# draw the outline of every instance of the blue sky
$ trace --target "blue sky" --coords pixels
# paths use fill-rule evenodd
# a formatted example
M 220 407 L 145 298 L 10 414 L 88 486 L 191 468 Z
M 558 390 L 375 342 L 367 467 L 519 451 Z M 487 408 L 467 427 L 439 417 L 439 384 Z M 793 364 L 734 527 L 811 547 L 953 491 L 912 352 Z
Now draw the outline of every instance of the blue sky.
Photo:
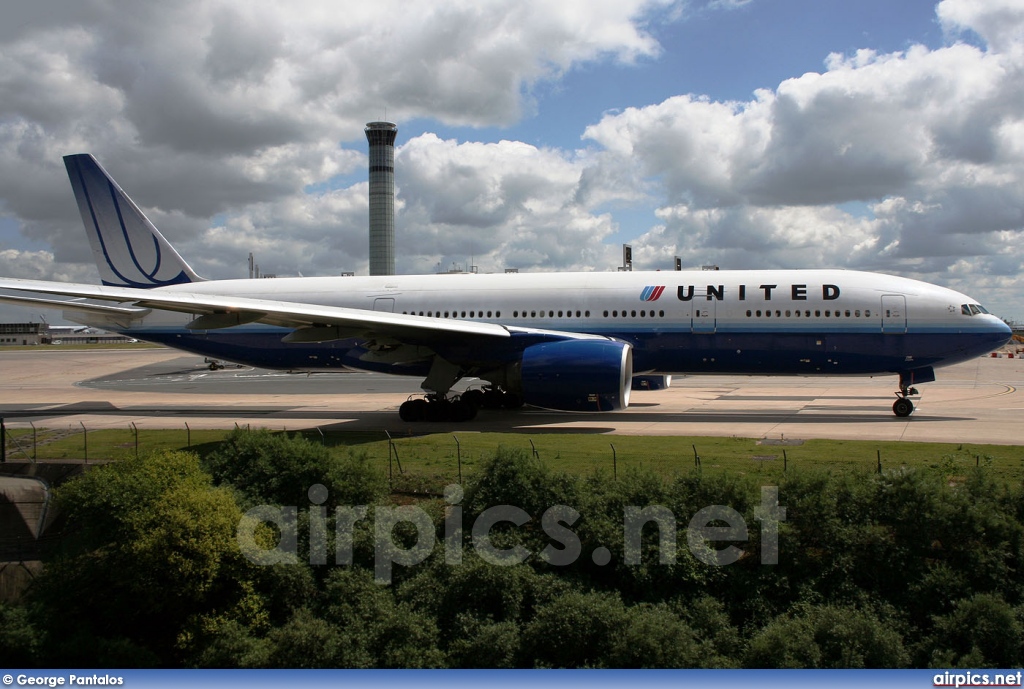
M 816 0 L 695 1 L 617 0 L 408 2 L 385 0 L 374 6 L 307 0 L 285 6 L 268 0 L 184 0 L 179 3 L 82 4 L 73 0 L 48 0 L 5 8 L 0 34 L 0 275 L 90 282 L 96 276 L 60 158 L 66 153 L 92 151 L 200 273 L 214 278 L 244 276 L 249 250 L 269 273 L 314 275 L 367 270 L 366 122 L 386 116 L 398 124 L 396 224 L 399 272 L 413 273 L 472 260 L 486 271 L 610 270 L 617 264 L 621 242 L 633 243 L 637 267 L 665 267 L 679 254 L 687 267 L 710 263 L 737 268 L 831 267 L 876 270 L 927 280 L 965 291 L 1004 316 L 1024 319 L 1019 297 L 1024 283 L 1024 123 L 1018 104 L 1024 96 L 1024 8 L 1018 0 L 907 2 Z
M 945 37 L 935 15 L 935 3 L 929 0 L 908 0 L 896 3 L 879 0 L 783 0 L 768 2 L 755 0 L 731 9 L 693 8 L 680 17 L 648 28 L 661 47 L 660 55 L 625 64 L 608 58 L 576 66 L 555 82 L 539 84 L 533 91 L 537 112 L 509 127 L 448 127 L 430 120 L 409 122 L 401 129 L 399 142 L 422 131 L 433 131 L 443 138 L 491 141 L 510 138 L 541 146 L 553 146 L 569 149 L 578 145 L 581 132 L 604 112 L 656 103 L 672 96 L 687 93 L 705 95 L 719 101 L 748 100 L 757 89 L 774 88 L 787 78 L 824 70 L 825 57 L 834 52 L 849 54 L 865 48 L 887 53 L 901 51 L 916 43 L 935 48 L 942 45 Z

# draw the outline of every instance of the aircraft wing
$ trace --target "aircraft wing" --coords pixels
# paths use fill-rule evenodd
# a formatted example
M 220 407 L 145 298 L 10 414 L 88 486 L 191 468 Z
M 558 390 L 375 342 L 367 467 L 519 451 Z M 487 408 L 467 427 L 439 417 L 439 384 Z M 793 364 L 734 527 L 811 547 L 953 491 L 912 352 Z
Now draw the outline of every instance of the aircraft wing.
M 74 301 L 45 300 L 40 298 L 3 295 L 0 299 L 7 302 L 43 304 L 53 307 L 100 312 L 116 311 L 126 316 L 134 313 L 141 317 L 146 309 L 157 309 L 198 315 L 188 326 L 192 329 L 215 329 L 256 322 L 296 329 L 292 334 L 283 339 L 288 342 L 319 342 L 352 337 L 364 337 L 368 339 L 392 339 L 401 343 L 427 345 L 464 338 L 506 339 L 515 334 L 539 335 L 544 339 L 608 339 L 602 336 L 556 331 L 549 331 L 464 320 L 435 318 L 376 311 L 224 295 L 192 293 L 183 290 L 145 289 L 5 278 L 0 278 L 0 289 L 113 302 L 120 304 L 115 307 L 98 306 Z
M 9 303 L 24 306 L 39 306 L 87 312 L 107 316 L 141 317 L 151 313 L 150 309 L 93 304 L 76 300 L 66 300 L 50 299 L 17 295 L 0 294 L 0 303 Z

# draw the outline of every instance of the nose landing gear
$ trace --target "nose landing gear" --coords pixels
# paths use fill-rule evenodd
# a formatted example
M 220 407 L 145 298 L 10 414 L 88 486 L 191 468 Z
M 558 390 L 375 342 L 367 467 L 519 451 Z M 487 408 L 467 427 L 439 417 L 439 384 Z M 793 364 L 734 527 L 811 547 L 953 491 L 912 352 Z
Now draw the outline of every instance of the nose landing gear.
M 897 398 L 892 407 L 894 413 L 897 417 L 904 418 L 909 417 L 913 412 L 915 408 L 913 403 L 909 398 L 910 395 L 919 395 L 917 389 L 913 387 L 907 387 L 901 386 L 900 390 L 896 392 Z

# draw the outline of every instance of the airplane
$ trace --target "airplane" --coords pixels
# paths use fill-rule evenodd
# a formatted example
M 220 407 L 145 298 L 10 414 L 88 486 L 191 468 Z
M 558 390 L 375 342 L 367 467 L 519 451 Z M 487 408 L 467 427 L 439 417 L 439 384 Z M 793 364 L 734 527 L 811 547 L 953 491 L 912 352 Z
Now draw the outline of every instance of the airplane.
M 421 377 L 424 396 L 404 401 L 398 412 L 404 421 L 473 419 L 479 407 L 531 406 L 569 412 L 616 411 L 627 408 L 632 388 L 668 386 L 673 374 L 820 375 L 896 375 L 899 381 L 892 413 L 907 418 L 914 410 L 915 385 L 935 380 L 935 369 L 981 356 L 1007 343 L 1012 330 L 967 295 L 925 282 L 878 273 L 838 270 L 649 271 L 355 276 L 205 280 L 193 270 L 90 153 L 63 157 L 102 281 L 96 285 L 0 278 L 0 288 L 20 293 L 0 295 L 2 301 L 64 310 L 65 319 L 217 359 L 270 369 L 315 371 L 353 369 Z M 448 396 L 462 378 L 480 378 L 487 387 Z

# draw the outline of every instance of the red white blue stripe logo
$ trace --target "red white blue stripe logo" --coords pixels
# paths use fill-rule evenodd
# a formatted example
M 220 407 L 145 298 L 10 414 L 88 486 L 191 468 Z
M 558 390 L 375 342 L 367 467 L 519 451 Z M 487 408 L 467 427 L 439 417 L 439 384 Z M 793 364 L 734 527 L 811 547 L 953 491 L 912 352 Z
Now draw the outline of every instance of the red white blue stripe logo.
M 661 296 L 665 289 L 665 286 L 646 286 L 643 290 L 640 297 L 641 301 L 650 302 L 657 301 Z

